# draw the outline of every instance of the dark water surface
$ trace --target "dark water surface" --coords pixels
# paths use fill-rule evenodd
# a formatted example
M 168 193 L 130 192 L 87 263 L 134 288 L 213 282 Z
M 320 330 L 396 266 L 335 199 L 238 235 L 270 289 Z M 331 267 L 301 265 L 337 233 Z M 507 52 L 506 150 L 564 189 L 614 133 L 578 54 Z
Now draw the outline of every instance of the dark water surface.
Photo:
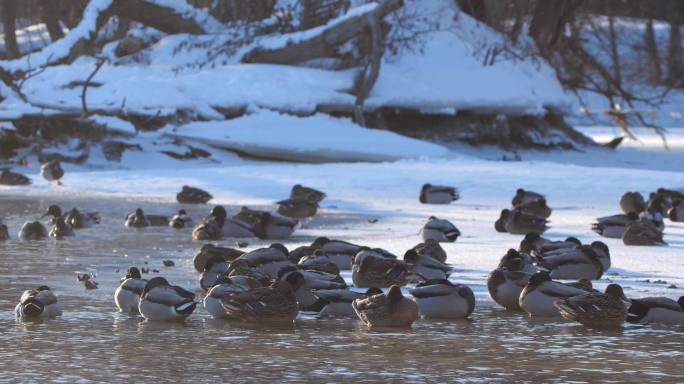
M 168 382 L 175 381 L 258 382 L 266 380 L 328 382 L 364 381 L 415 382 L 684 382 L 684 329 L 629 326 L 620 331 L 589 330 L 575 324 L 559 321 L 532 321 L 520 314 L 503 311 L 482 302 L 469 321 L 417 321 L 411 330 L 384 332 L 368 331 L 358 320 L 322 320 L 303 313 L 290 328 L 247 327 L 210 319 L 201 307 L 184 323 L 147 323 L 137 317 L 117 313 L 112 298 L 119 278 L 130 264 L 160 270 L 172 283 L 196 289 L 198 276 L 192 268 L 191 257 L 199 245 L 190 241 L 190 229 L 152 228 L 136 230 L 123 228 L 122 215 L 141 203 L 110 199 L 80 201 L 84 207 L 101 212 L 104 218 L 100 226 L 78 231 L 73 239 L 22 242 L 15 239 L 22 221 L 39 217 L 49 203 L 44 201 L 3 197 L 0 207 L 14 239 L 0 245 L 0 382 Z M 22 290 L 48 284 L 57 294 L 64 310 L 61 318 L 38 324 L 16 322 L 13 310 Z M 95 273 L 100 289 L 86 291 L 75 277 L 77 272 Z M 147 213 L 170 213 L 179 207 L 168 204 L 145 202 Z M 190 213 L 197 219 L 208 211 L 208 207 L 192 207 Z M 322 217 L 329 222 L 350 222 L 353 218 Z M 174 259 L 176 266 L 168 269 L 162 266 L 163 259 Z

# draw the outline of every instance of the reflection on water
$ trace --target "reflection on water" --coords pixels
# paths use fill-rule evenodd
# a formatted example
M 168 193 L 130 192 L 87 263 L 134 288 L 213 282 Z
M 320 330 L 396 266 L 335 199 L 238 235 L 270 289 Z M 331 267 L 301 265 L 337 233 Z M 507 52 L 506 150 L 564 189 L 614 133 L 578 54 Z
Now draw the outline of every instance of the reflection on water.
M 129 264 L 158 269 L 173 282 L 191 288 L 199 286 L 191 265 L 191 256 L 198 246 L 189 240 L 190 228 L 179 233 L 169 228 L 152 228 L 140 231 L 122 228 L 122 212 L 135 205 L 116 201 L 88 201 L 88 208 L 100 210 L 104 217 L 104 223 L 96 228 L 78 231 L 75 238 L 62 241 L 22 242 L 14 240 L 0 245 L 0 370 L 5 373 L 0 381 L 43 381 L 47 379 L 59 382 L 98 381 L 116 382 L 181 380 L 251 382 L 276 378 L 285 381 L 403 381 L 410 382 L 441 381 L 501 381 L 586 382 L 603 381 L 684 382 L 684 329 L 629 326 L 619 331 L 592 330 L 567 322 L 530 320 L 519 314 L 492 308 L 478 308 L 470 321 L 418 321 L 412 330 L 383 332 L 369 331 L 359 321 L 324 319 L 302 314 L 293 327 L 277 328 L 238 325 L 211 319 L 200 308 L 186 323 L 146 323 L 138 317 L 116 313 L 112 296 L 119 277 Z M 46 283 L 58 294 L 65 312 L 61 318 L 43 323 L 22 323 L 14 321 L 13 308 L 22 290 Z M 0 204 L 14 237 L 22 221 L 39 213 L 48 203 L 5 201 Z M 94 273 L 101 289 L 86 291 L 74 276 L 77 271 Z M 150 212 L 171 212 L 175 206 L 147 204 Z M 176 268 L 164 268 L 160 261 L 169 258 L 176 262 Z M 208 209 L 192 207 L 192 215 L 199 218 Z

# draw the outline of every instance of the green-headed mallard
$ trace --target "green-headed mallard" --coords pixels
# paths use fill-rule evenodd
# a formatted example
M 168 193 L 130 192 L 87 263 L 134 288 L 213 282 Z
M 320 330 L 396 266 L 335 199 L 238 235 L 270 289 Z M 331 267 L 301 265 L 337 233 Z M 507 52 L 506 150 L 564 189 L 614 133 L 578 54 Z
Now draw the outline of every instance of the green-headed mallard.
M 73 236 L 74 234 L 72 227 L 68 224 L 66 222 L 63 217 L 57 217 L 49 233 L 50 236 L 54 238 L 59 239 L 70 236 Z
M 246 292 L 252 289 L 259 288 L 263 286 L 258 280 L 250 277 L 237 275 L 232 277 L 221 275 L 218 279 L 215 284 L 208 292 L 203 301 L 205 309 L 213 318 L 227 318 L 227 313 L 222 303 L 224 301 L 230 300 L 235 293 Z
M 684 325 L 684 296 L 681 296 L 678 301 L 663 297 L 649 297 L 637 299 L 631 299 L 631 304 L 628 310 L 628 314 L 627 321 L 631 323 L 642 323 L 640 324 L 654 323 L 674 325 Z
M 227 261 L 232 261 L 238 258 L 246 252 L 234 248 L 217 246 L 213 244 L 204 244 L 193 258 L 193 265 L 196 271 L 201 273 L 205 269 L 205 265 L 208 260 L 213 257 L 218 256 Z
M 421 229 L 420 234 L 424 242 L 425 240 L 432 239 L 441 242 L 454 242 L 461 234 L 459 230 L 448 220 L 436 218 L 435 216 L 431 216 Z
M 192 220 L 184 209 L 180 209 L 177 213 L 168 220 L 168 225 L 173 228 L 179 229 L 183 228 L 192 223 Z
M 622 287 L 617 284 L 609 284 L 604 293 L 590 292 L 571 297 L 559 299 L 555 302 L 555 306 L 563 317 L 568 320 L 578 322 L 588 327 L 607 328 L 614 328 L 622 326 L 627 317 L 627 308 L 625 304 L 629 302 L 624 295 Z
M 291 265 L 283 268 L 278 272 L 277 280 L 283 280 L 293 273 L 299 273 L 304 277 L 304 281 L 301 285 L 295 292 L 299 308 L 306 311 L 319 311 L 321 307 L 311 307 L 319 300 L 311 291 L 318 289 L 344 289 L 347 287 L 343 278 L 338 275 L 328 273 L 316 270 L 308 269 L 299 265 Z
M 421 189 L 419 199 L 420 202 L 424 204 L 449 204 L 454 201 L 458 200 L 460 197 L 458 190 L 454 187 L 434 185 L 428 184 L 424 184 Z
M 39 320 L 53 318 L 62 315 L 62 310 L 54 293 L 46 286 L 41 286 L 34 290 L 26 290 L 21 296 L 20 301 L 15 308 L 15 313 L 18 318 L 24 320 Z
M 216 284 L 220 276 L 228 270 L 230 262 L 226 260 L 222 257 L 217 255 L 208 259 L 204 265 L 204 268 L 200 275 L 199 279 L 200 287 L 205 291 L 207 291 Z
M 446 262 L 447 256 L 446 251 L 442 247 L 437 240 L 432 239 L 428 239 L 423 242 L 416 245 L 412 248 L 415 252 L 422 256 L 426 256 L 431 257 L 443 263 Z
M 139 310 L 140 298 L 147 283 L 147 279 L 142 279 L 139 269 L 135 267 L 129 267 L 124 277 L 120 279 L 120 283 L 115 292 L 114 296 L 116 305 L 121 313 L 138 313 Z
M 411 249 L 404 254 L 404 261 L 411 264 L 411 271 L 424 280 L 443 280 L 447 279 L 453 268 L 449 265 L 429 256 L 419 255 L 415 250 Z
M 190 316 L 196 307 L 195 294 L 181 287 L 170 285 L 166 279 L 162 277 L 154 277 L 147 282 L 140 297 L 139 312 L 146 320 L 160 321 L 183 320 Z
M 404 297 L 399 286 L 393 285 L 386 294 L 377 294 L 364 299 L 358 299 L 353 301 L 352 305 L 359 318 L 370 328 L 399 327 L 410 327 L 417 318 L 419 313 L 417 304 L 412 300 Z
M 538 272 L 531 276 L 528 283 L 520 294 L 519 301 L 519 306 L 531 316 L 550 317 L 559 317 L 560 313 L 554 304 L 557 300 L 587 293 L 585 290 L 567 285 L 557 281 L 553 281 L 547 272 Z
M 353 300 L 364 299 L 370 296 L 383 293 L 381 289 L 377 288 L 370 288 L 363 292 L 359 292 L 346 289 L 333 289 L 317 290 L 313 291 L 313 295 L 319 299 L 318 303 L 321 308 L 318 313 L 318 317 L 356 317 L 356 313 L 352 305 Z
M 582 245 L 581 241 L 574 237 L 569 237 L 564 240 L 554 241 L 542 237 L 537 233 L 528 233 L 521 242 L 517 251 L 532 254 L 541 254 L 547 252 L 554 251 L 559 249 L 574 248 L 577 246 Z
M 255 268 L 269 275 L 273 279 L 277 277 L 280 270 L 284 267 L 292 264 L 288 257 L 289 251 L 285 246 L 279 243 L 272 243 L 269 247 L 256 249 L 242 255 L 239 259 L 243 259 L 247 261 L 250 267 Z
M 558 279 L 600 279 L 604 272 L 610 268 L 611 264 L 609 249 L 603 242 L 596 241 L 589 245 L 583 245 L 572 248 L 565 248 L 540 254 L 537 256 L 537 263 L 538 267 L 549 271 L 551 278 Z
M 420 313 L 423 318 L 466 318 L 472 313 L 475 307 L 475 297 L 473 292 L 468 286 L 461 284 L 454 284 L 445 279 L 432 279 L 420 284 L 415 289 L 409 289 L 410 294 L 414 297 Z
M 141 208 L 137 208 L 134 212 L 128 214 L 125 218 L 124 225 L 128 227 L 141 228 L 149 226 L 150 224 Z
M 610 216 L 600 217 L 598 218 L 596 223 L 592 224 L 592 230 L 604 237 L 611 238 L 621 238 L 627 225 L 638 220 L 638 214 L 631 212 L 626 214 L 619 214 Z
M 516 270 L 509 270 L 505 268 L 497 268 L 490 273 L 487 280 L 487 288 L 492 299 L 498 304 L 509 310 L 520 310 L 519 298 L 522 291 L 528 283 L 532 274 L 524 271 Z

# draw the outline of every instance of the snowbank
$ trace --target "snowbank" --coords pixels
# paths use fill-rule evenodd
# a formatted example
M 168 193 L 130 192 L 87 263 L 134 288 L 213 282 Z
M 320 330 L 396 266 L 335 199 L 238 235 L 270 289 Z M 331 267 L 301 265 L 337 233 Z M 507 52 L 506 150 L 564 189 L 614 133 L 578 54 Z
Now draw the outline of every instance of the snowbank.
M 297 117 L 263 110 L 242 118 L 227 121 L 195 122 L 174 129 L 170 134 L 193 139 L 218 147 L 241 152 L 257 157 L 304 162 L 337 162 L 366 161 L 370 162 L 387 161 L 425 156 L 435 157 L 447 155 L 447 150 L 438 145 L 402 136 L 392 132 L 362 128 L 348 119 L 319 114 L 308 117 Z

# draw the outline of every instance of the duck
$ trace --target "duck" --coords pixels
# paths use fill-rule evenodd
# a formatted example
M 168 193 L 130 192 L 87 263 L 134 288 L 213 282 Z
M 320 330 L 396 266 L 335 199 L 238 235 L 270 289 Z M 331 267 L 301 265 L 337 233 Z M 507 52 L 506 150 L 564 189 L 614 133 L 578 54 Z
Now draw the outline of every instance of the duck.
M 521 271 L 532 274 L 537 272 L 538 268 L 534 264 L 534 259 L 529 253 L 519 252 L 514 249 L 509 249 L 505 255 L 501 259 L 497 268 L 502 268 L 511 271 Z
M 554 251 L 560 249 L 574 248 L 582 244 L 580 240 L 574 237 L 568 237 L 564 240 L 554 241 L 541 237 L 538 233 L 528 233 L 521 242 L 518 248 L 519 253 L 520 252 L 531 254 L 542 254 L 546 252 Z
M 318 313 L 318 318 L 329 317 L 356 317 L 356 313 L 352 305 L 353 300 L 364 299 L 374 295 L 383 293 L 381 289 L 377 288 L 369 288 L 364 292 L 359 292 L 346 289 L 321 289 L 313 291 L 313 295 L 318 298 L 318 303 L 321 308 Z
M 142 278 L 140 271 L 137 267 L 129 267 L 124 277 L 122 277 L 114 295 L 116 305 L 120 312 L 125 313 L 138 313 L 139 311 L 140 298 L 147 283 L 147 280 Z
M 263 215 L 268 212 L 264 211 L 251 209 L 245 206 L 241 206 L 240 210 L 231 218 L 239 220 L 248 224 L 252 227 L 254 227 L 258 225 L 262 219 Z
M 64 171 L 59 160 L 51 160 L 42 164 L 40 170 L 40 174 L 49 182 L 56 181 L 58 185 L 62 185 L 60 180 L 64 175 Z
M 523 204 L 541 199 L 545 199 L 545 196 L 539 193 L 533 191 L 525 190 L 520 188 L 516 190 L 516 193 L 512 200 L 511 205 L 514 207 L 518 205 Z
M 426 184 L 424 184 L 421 189 L 419 199 L 420 202 L 424 204 L 449 204 L 454 201 L 458 200 L 460 197 L 458 190 L 454 187 Z
M 668 245 L 663 239 L 663 233 L 649 221 L 643 220 L 639 220 L 628 224 L 622 236 L 623 243 L 626 245 L 637 246 L 653 246 Z
M 193 230 L 192 235 L 193 240 L 218 240 L 222 238 L 222 231 L 227 217 L 227 213 L 224 207 L 217 205 L 210 210 L 210 215 L 201 223 L 196 226 Z
M 514 206 L 514 209 L 518 210 L 531 215 L 542 218 L 547 219 L 551 216 L 552 210 L 548 205 L 545 198 L 538 198 L 538 199 L 525 202 Z
M 173 228 L 179 229 L 183 228 L 193 222 L 184 209 L 180 209 L 177 213 L 168 220 L 168 225 Z
M 289 251 L 283 244 L 277 243 L 273 243 L 269 247 L 256 249 L 242 255 L 239 259 L 243 259 L 247 261 L 250 267 L 255 268 L 267 274 L 273 279 L 277 278 L 279 271 L 284 267 L 292 264 L 288 257 Z
M 546 219 L 529 214 L 514 208 L 510 213 L 504 225 L 506 232 L 513 234 L 520 234 L 525 235 L 529 233 L 544 233 L 548 228 Z
M 179 286 L 172 286 L 164 277 L 154 277 L 147 282 L 140 297 L 139 312 L 147 321 L 179 321 L 184 320 L 191 315 L 197 305 L 195 298 L 195 294 Z
M 627 225 L 639 219 L 638 214 L 632 212 L 625 214 L 618 214 L 610 216 L 600 217 L 598 218 L 596 223 L 592 224 L 592 230 L 602 236 L 609 238 L 621 238 Z
M 646 204 L 646 209 L 640 213 L 640 218 L 646 211 L 652 215 L 657 215 L 664 216 L 667 214 L 667 210 L 671 207 L 672 201 L 667 195 L 659 193 L 655 193 L 650 196 Z
M 2 169 L 0 172 L 0 185 L 18 186 L 31 185 L 31 179 L 21 173 L 13 172 L 8 169 Z
M 74 235 L 74 232 L 72 228 L 62 217 L 58 217 L 55 221 L 49 233 L 49 236 L 58 239 Z
M 505 268 L 497 268 L 490 273 L 487 280 L 487 288 L 492 299 L 498 304 L 509 310 L 520 310 L 519 298 L 522 291 L 528 283 L 532 273 L 519 270 L 509 270 Z
M 291 273 L 299 273 L 304 277 L 304 281 L 295 292 L 298 304 L 300 309 L 306 311 L 313 311 L 318 312 L 321 308 L 317 297 L 312 292 L 312 290 L 321 289 L 346 289 L 347 286 L 343 278 L 337 275 L 315 270 L 308 270 L 301 266 L 295 265 L 283 267 L 279 272 L 276 280 L 281 280 L 286 279 Z
M 216 256 L 220 257 L 224 260 L 230 262 L 242 256 L 245 252 L 234 248 L 217 246 L 210 243 L 208 243 L 203 245 L 193 258 L 193 265 L 196 271 L 201 273 L 205 268 L 207 261 Z
M 137 208 L 134 212 L 128 214 L 125 218 L 124 225 L 128 227 L 141 228 L 149 226 L 150 224 L 141 208 Z
M 664 188 L 663 189 L 662 187 L 657 189 L 656 194 L 662 197 L 667 201 L 671 203 L 676 200 L 684 200 L 684 191 L 680 190 L 676 190 Z
M 264 287 L 259 281 L 250 277 L 237 275 L 229 278 L 225 273 L 218 278 L 214 286 L 211 287 L 203 300 L 203 304 L 206 310 L 212 317 L 217 319 L 226 318 L 228 315 L 222 304 L 222 302 L 230 299 L 232 295 L 242 292 L 250 291 L 248 290 Z
M 313 255 L 302 258 L 299 263 L 295 264 L 308 269 L 315 270 L 332 274 L 339 275 L 341 270 L 338 265 L 331 261 L 327 256 L 318 253 Z
M 326 195 L 324 192 L 309 187 L 303 186 L 299 184 L 295 184 L 291 189 L 290 198 L 294 199 L 301 198 L 310 199 L 318 204 L 325 199 Z
M 356 288 L 369 288 L 373 287 L 380 288 L 386 288 L 393 285 L 402 286 L 407 284 L 412 274 L 410 265 L 402 261 L 396 259 L 384 257 L 379 257 L 375 255 L 369 255 L 362 257 L 357 254 L 352 270 L 352 280 Z
M 459 284 L 454 284 L 446 279 L 432 279 L 425 282 L 418 284 L 416 288 L 409 289 L 409 293 L 414 297 L 419 310 L 420 315 L 424 318 L 466 318 L 471 315 L 475 307 L 475 297 L 473 291 L 467 285 Z
M 559 299 L 554 304 L 563 318 L 570 321 L 578 322 L 588 327 L 603 328 L 617 328 L 622 327 L 628 315 L 626 304 L 630 301 L 625 297 L 622 287 L 617 284 L 609 284 L 606 288 L 605 293 L 589 292 L 580 295 Z
M 48 286 L 43 285 L 34 290 L 25 290 L 21 296 L 20 301 L 15 308 L 15 313 L 16 317 L 22 320 L 41 320 L 53 318 L 62 315 L 62 309 L 58 302 L 56 295 L 52 292 Z
M 528 283 L 521 292 L 519 299 L 519 306 L 532 317 L 560 317 L 561 315 L 558 308 L 553 305 L 557 300 L 561 299 L 585 294 L 587 291 L 552 280 L 548 272 L 540 271 L 531 276 Z
M 646 210 L 646 201 L 641 193 L 631 191 L 633 192 L 627 192 L 622 195 L 619 200 L 619 204 L 623 212 L 626 214 L 632 213 L 639 214 L 645 210 Z
M 48 234 L 46 228 L 38 221 L 34 221 L 32 222 L 26 222 L 22 227 L 18 235 L 19 239 L 24 240 L 40 240 L 46 238 Z
M 184 185 L 181 190 L 176 196 L 177 202 L 183 204 L 205 204 L 209 202 L 213 197 L 211 194 L 199 188 Z
M 292 235 L 298 222 L 295 220 L 266 212 L 262 214 L 260 220 L 257 225 L 254 226 L 254 234 L 259 238 L 263 240 L 268 239 L 287 239 Z
M 295 292 L 303 285 L 305 280 L 302 274 L 298 272 L 292 272 L 285 279 L 276 281 L 271 286 L 250 289 L 246 291 L 233 294 L 221 303 L 228 319 L 237 321 L 253 323 L 258 322 L 292 324 L 298 315 L 299 308 Z
M 439 242 L 455 242 L 461 234 L 459 230 L 450 222 L 448 220 L 440 219 L 434 216 L 431 216 L 421 229 L 419 232 L 424 242 L 429 239 L 437 240 Z
M 322 254 L 337 265 L 340 270 L 347 270 L 351 269 L 354 257 L 363 246 L 336 239 L 330 239 L 326 237 L 318 237 L 310 244 L 319 254 Z
M 199 283 L 202 290 L 206 292 L 207 291 L 216 284 L 220 276 L 226 272 L 230 266 L 230 262 L 226 260 L 222 257 L 218 255 L 215 255 L 207 260 L 204 266 L 204 268 L 199 278 Z
M 609 250 L 605 243 L 596 241 L 589 245 L 578 246 L 573 249 L 566 248 L 548 252 L 537 256 L 537 264 L 539 268 L 549 271 L 551 278 L 558 279 L 600 279 L 605 271 L 609 270 L 611 263 Z
M 95 224 L 99 224 L 101 220 L 99 213 L 95 212 L 88 212 L 82 213 L 77 208 L 73 208 L 65 213 L 64 214 L 60 206 L 52 203 L 42 217 L 46 217 L 51 216 L 50 224 L 54 224 L 57 218 L 63 218 L 66 223 L 73 229 L 80 229 L 89 227 Z
M 437 240 L 433 239 L 428 239 L 423 242 L 416 245 L 412 248 L 415 252 L 422 256 L 426 256 L 431 257 L 440 262 L 445 263 L 447 258 L 446 252 L 441 246 Z
M 258 281 L 264 286 L 270 285 L 273 279 L 267 274 L 262 271 L 255 268 L 251 267 L 246 259 L 238 258 L 230 263 L 228 270 L 223 274 L 229 277 L 240 276 L 244 276 L 253 278 Z
M 509 220 L 511 212 L 509 209 L 503 209 L 500 213 L 500 214 L 499 218 L 495 221 L 494 226 L 496 231 L 500 233 L 506 233 L 507 231 L 505 227 L 506 222 Z
M 684 200 L 675 200 L 672 205 L 672 206 L 669 210 L 667 215 L 670 220 L 674 222 L 684 222 Z
M 373 295 L 364 299 L 357 299 L 352 302 L 352 306 L 358 317 L 370 328 L 409 328 L 418 317 L 419 313 L 418 306 L 414 301 L 404 297 L 399 286 L 393 284 L 386 294 L 379 294 Z
M 661 232 L 665 230 L 665 224 L 663 219 L 667 214 L 669 209 L 666 205 L 663 198 L 659 196 L 657 196 L 650 200 L 647 207 L 645 211 L 641 212 L 639 215 L 639 219 L 643 221 L 649 221 L 657 229 Z
M 298 197 L 294 198 L 289 198 L 285 200 L 278 201 L 276 204 L 278 205 L 277 213 L 283 216 L 298 220 L 308 219 L 315 216 L 319 207 L 317 202 L 314 197 Z
M 422 279 L 425 280 L 447 280 L 453 268 L 450 265 L 443 263 L 429 256 L 419 255 L 415 250 L 411 249 L 405 252 L 404 257 L 404 262 L 411 264 L 411 271 Z
M 10 239 L 9 231 L 7 225 L 3 223 L 0 220 L 0 241 L 5 241 Z
M 649 297 L 637 299 L 631 299 L 631 304 L 628 310 L 627 322 L 643 324 L 654 323 L 672 325 L 684 325 L 684 296 L 681 296 L 678 301 L 663 297 Z

